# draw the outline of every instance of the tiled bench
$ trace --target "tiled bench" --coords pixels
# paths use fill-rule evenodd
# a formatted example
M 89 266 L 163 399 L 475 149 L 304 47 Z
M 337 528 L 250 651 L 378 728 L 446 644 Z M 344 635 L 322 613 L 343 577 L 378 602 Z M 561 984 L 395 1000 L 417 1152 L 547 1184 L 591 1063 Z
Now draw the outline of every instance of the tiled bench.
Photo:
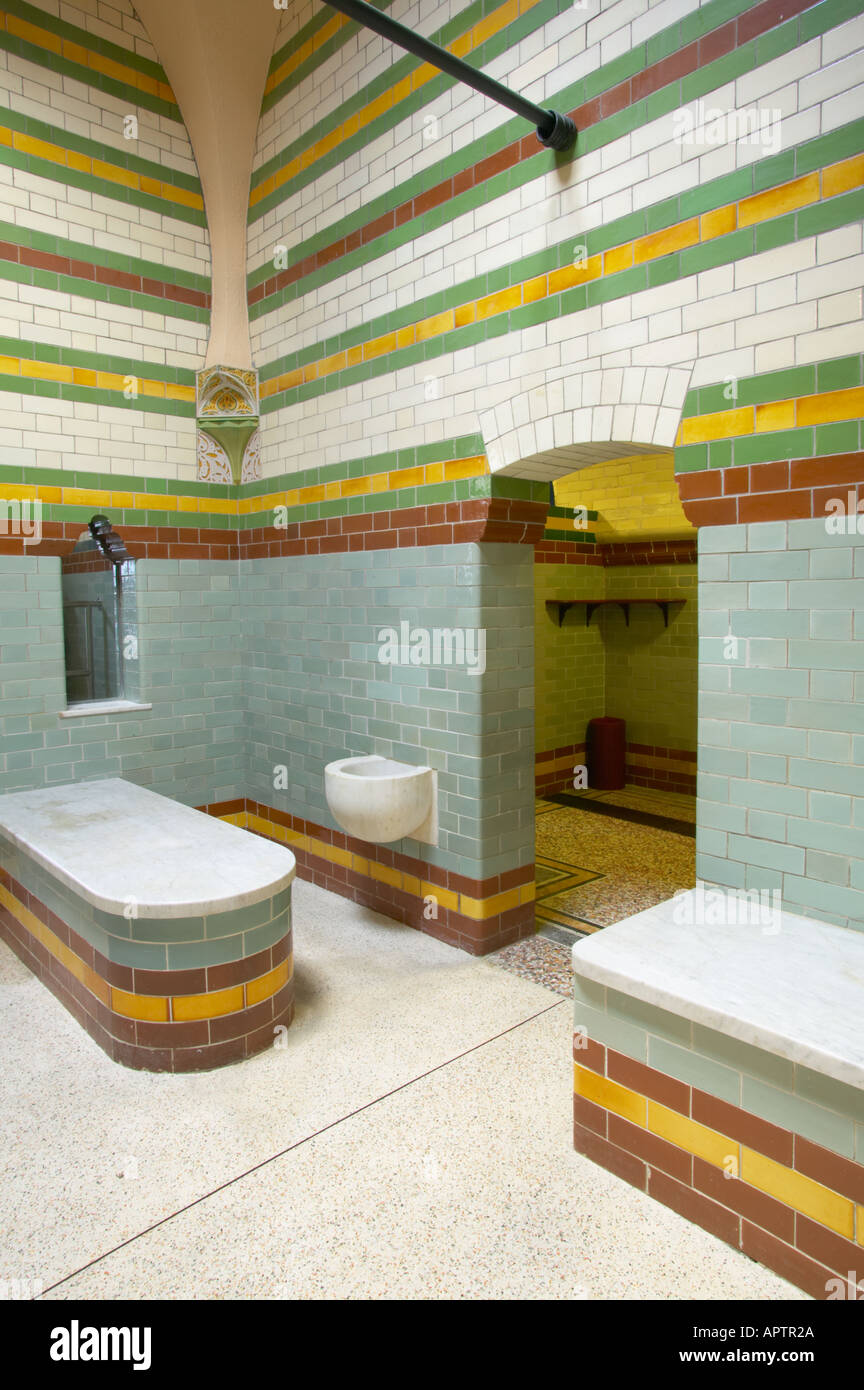
M 113 1059 L 137 1069 L 180 1072 L 209 1069 L 248 1057 L 272 1044 L 279 1026 L 288 1027 L 293 1016 L 293 971 L 290 896 L 296 861 L 286 849 L 118 778 L 0 795 L 0 935 Z
M 605 929 L 574 946 L 575 1060 L 574 1141 L 576 1149 L 818 1298 L 864 1298 L 864 933 L 780 912 L 774 926 L 687 924 L 701 917 L 680 896 Z

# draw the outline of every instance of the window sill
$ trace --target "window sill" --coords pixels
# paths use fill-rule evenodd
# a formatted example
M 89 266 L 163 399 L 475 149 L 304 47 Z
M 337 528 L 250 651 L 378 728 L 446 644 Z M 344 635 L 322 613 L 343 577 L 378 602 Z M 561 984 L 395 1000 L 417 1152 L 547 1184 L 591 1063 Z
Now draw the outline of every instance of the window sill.
M 152 703 L 141 703 L 119 699 L 112 700 L 90 701 L 68 706 L 65 710 L 59 711 L 59 718 L 64 719 L 140 711 L 152 709 Z

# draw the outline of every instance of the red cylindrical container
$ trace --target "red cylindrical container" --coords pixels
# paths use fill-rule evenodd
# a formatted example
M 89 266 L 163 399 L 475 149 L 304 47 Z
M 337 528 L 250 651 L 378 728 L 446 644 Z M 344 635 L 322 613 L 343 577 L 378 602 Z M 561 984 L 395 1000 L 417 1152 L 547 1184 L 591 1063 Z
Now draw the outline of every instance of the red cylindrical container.
M 590 720 L 587 727 L 586 746 L 586 756 L 589 788 L 593 790 L 615 790 L 625 788 L 625 720 L 614 717 L 599 717 Z

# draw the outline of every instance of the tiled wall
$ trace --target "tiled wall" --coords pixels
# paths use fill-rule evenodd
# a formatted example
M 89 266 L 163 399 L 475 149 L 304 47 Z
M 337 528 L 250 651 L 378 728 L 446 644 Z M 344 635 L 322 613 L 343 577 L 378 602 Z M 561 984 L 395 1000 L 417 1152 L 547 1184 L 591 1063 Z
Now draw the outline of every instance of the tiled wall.
M 697 874 L 708 881 L 735 887 L 779 889 L 786 909 L 864 931 L 864 717 L 864 633 L 861 615 L 864 604 L 864 534 L 831 534 L 821 518 L 705 528 L 700 531 L 700 795 L 697 840 Z
M 698 613 L 695 565 L 619 566 L 605 569 L 606 597 L 681 598 L 684 602 L 670 606 L 667 627 L 661 611 L 653 606 L 631 606 L 627 625 L 622 610 L 612 607 L 591 618 L 602 627 L 605 656 L 605 713 L 626 719 L 628 742 L 679 750 L 696 750 L 697 643 Z
M 537 757 L 538 790 L 570 790 L 573 766 L 583 762 L 587 720 L 604 714 L 626 719 L 627 781 L 687 791 L 695 769 L 685 755 L 696 756 L 697 628 L 696 564 L 603 565 L 598 554 L 595 563 L 551 563 L 543 560 L 535 565 L 535 652 L 538 755 L 555 752 L 555 759 Z M 668 627 L 660 609 L 633 604 L 629 611 L 629 625 L 619 608 L 595 609 L 586 627 L 584 606 L 570 609 L 559 628 L 556 610 L 548 611 L 546 601 L 556 598 L 684 598 L 684 604 L 670 606 Z
M 416 764 L 427 763 L 438 771 L 440 841 L 437 849 L 408 840 L 397 846 L 403 852 L 480 879 L 533 862 L 532 564 L 530 547 L 490 544 L 360 552 L 340 556 L 338 569 L 328 556 L 242 562 L 250 796 L 265 804 L 328 827 L 334 824 L 324 798 L 324 765 L 334 759 L 374 752 Z M 486 643 L 485 673 L 473 675 L 464 668 L 381 664 L 378 633 L 405 622 L 413 629 L 483 629 Z M 287 787 L 276 790 L 278 767 L 287 766 Z
M 293 455 L 299 467 L 355 455 L 362 440 L 374 451 L 437 439 L 443 430 L 481 428 L 493 469 L 531 459 L 532 477 L 550 477 L 549 449 L 598 439 L 671 446 L 686 390 L 860 351 L 860 59 L 864 31 L 858 0 L 802 0 L 788 8 L 737 0 L 643 9 L 625 0 L 597 11 L 546 0 L 464 7 L 456 0 L 428 12 L 398 0 L 391 10 L 531 96 L 577 115 L 579 155 L 571 167 L 540 148 L 525 124 L 356 27 L 317 13 L 288 22 L 272 65 L 250 197 L 249 285 L 255 347 L 261 369 L 265 472 L 277 473 Z M 676 139 L 676 111 L 702 99 L 706 108 L 776 117 L 769 145 L 740 140 L 738 127 L 720 141 Z M 287 265 L 276 269 L 273 253 L 287 246 Z
M 274 754 L 292 754 L 293 811 L 327 824 L 312 766 L 334 751 L 413 746 L 480 763 L 448 786 L 442 855 L 475 866 L 527 860 L 530 811 L 506 781 L 522 764 L 496 764 L 495 740 L 525 711 L 531 679 L 516 665 L 508 687 L 491 649 L 481 704 L 449 685 L 453 709 L 428 704 L 428 724 L 411 724 L 386 682 L 370 697 L 368 638 L 345 638 L 379 611 L 402 620 L 451 585 L 418 587 L 437 548 L 475 544 L 478 512 L 489 518 L 480 585 L 467 610 L 496 626 L 496 592 L 522 591 L 523 544 L 531 536 L 531 479 L 571 471 L 555 451 L 620 440 L 622 456 L 673 446 L 690 522 L 758 521 L 784 488 L 799 487 L 815 506 L 816 456 L 861 449 L 862 0 L 736 0 L 584 8 L 552 0 L 423 7 L 393 0 L 392 12 L 538 100 L 576 114 L 580 143 L 572 163 L 543 150 L 526 124 L 322 7 L 298 3 L 285 12 L 264 100 L 250 199 L 248 291 L 262 396 L 264 484 L 243 491 L 194 483 L 193 370 L 201 365 L 209 311 L 209 254 L 201 191 L 175 98 L 128 1 L 36 7 L 10 0 L 1 32 L 0 178 L 12 212 L 0 235 L 0 385 L 9 420 L 0 434 L 4 490 L 40 486 L 49 544 L 64 544 L 94 510 L 106 509 L 141 549 L 142 697 L 155 699 L 152 714 L 58 729 L 62 652 L 48 601 L 44 638 L 8 667 L 6 769 L 14 784 L 123 770 L 196 805 L 245 796 L 244 766 L 269 805 Z M 857 893 L 852 855 L 815 844 L 777 855 L 796 813 L 754 806 L 741 825 L 703 824 L 702 861 L 768 873 L 750 842 L 773 845 L 794 904 L 843 919 Z M 700 100 L 735 113 L 776 112 L 776 149 L 728 137 L 702 144 L 674 139 L 677 109 Z M 14 616 L 48 585 L 55 561 L 16 557 L 6 598 Z M 614 645 L 613 666 L 640 693 L 639 727 L 651 702 L 649 667 L 635 673 Z M 341 591 L 333 635 L 315 610 L 329 580 Z M 831 739 L 787 759 L 834 769 Z M 304 613 L 304 670 L 286 607 Z M 752 698 L 748 717 L 767 727 L 778 711 Z M 350 691 L 325 687 L 358 662 Z M 661 642 L 676 643 L 690 617 L 676 617 Z M 246 631 L 257 664 L 242 677 Z M 138 115 L 137 140 L 125 140 L 124 117 Z M 447 598 L 428 605 L 453 627 Z M 234 573 L 241 554 L 257 557 L 246 575 Z M 272 527 L 277 505 L 289 508 L 286 528 Z M 276 246 L 288 248 L 285 269 L 273 265 Z M 481 819 L 490 831 L 466 848 Z M 267 592 L 280 596 L 259 623 Z M 537 665 L 555 689 L 545 654 Z
M 587 719 L 606 713 L 606 658 L 603 633 L 596 614 L 590 625 L 586 627 L 584 609 L 569 610 L 562 627 L 558 625 L 557 613 L 546 608 L 546 601 L 554 598 L 603 597 L 606 573 L 601 566 L 542 563 L 534 566 L 535 598 L 534 616 L 535 656 L 536 745 L 538 753 L 553 750 L 584 741 Z
M 139 561 L 136 576 L 139 631 L 140 698 L 153 704 L 152 710 L 65 720 L 57 717 L 66 704 L 59 558 L 0 557 L 0 683 L 0 754 L 3 792 L 102 776 L 122 776 L 194 806 L 243 794 L 244 755 L 241 632 L 236 564 L 194 561 Z
M 88 0 L 40 6 L 9 0 L 0 19 L 0 259 L 0 391 L 3 405 L 2 464 L 39 468 L 47 484 L 57 470 L 89 470 L 103 475 L 133 473 L 171 479 L 195 477 L 194 370 L 202 365 L 209 320 L 210 260 L 203 201 L 191 147 L 170 86 L 129 0 Z

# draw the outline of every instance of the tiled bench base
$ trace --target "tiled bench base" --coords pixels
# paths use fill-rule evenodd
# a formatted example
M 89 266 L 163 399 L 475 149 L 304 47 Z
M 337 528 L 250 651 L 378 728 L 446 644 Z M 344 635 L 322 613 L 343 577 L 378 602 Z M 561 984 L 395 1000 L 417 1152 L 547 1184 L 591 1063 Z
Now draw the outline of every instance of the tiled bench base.
M 54 786 L 0 796 L 0 935 L 112 1059 L 136 1069 L 175 1072 L 206 1070 L 244 1059 L 271 1045 L 292 1020 L 294 1000 L 290 887 L 297 867 L 293 856 L 169 799 L 119 778 Z
M 864 971 L 864 937 L 859 933 L 778 910 L 768 922 L 750 922 L 739 899 L 693 890 L 605 929 L 574 947 L 574 1141 L 576 1149 L 819 1299 L 864 1298 L 864 1064 L 859 1023 Z M 725 909 L 722 924 L 709 923 L 708 904 Z
M 252 1056 L 273 1044 L 280 1028 L 291 1024 L 294 1008 L 290 889 L 256 906 L 261 921 L 253 926 L 251 909 L 236 909 L 236 932 L 205 940 L 205 919 L 128 921 L 97 912 L 82 900 L 78 908 L 66 887 L 42 883 L 39 890 L 60 910 L 56 912 L 31 890 L 43 872 L 18 855 L 18 870 L 30 886 L 0 868 L 0 937 L 53 993 L 112 1059 L 135 1069 L 175 1072 L 208 1070 Z M 184 942 L 176 940 L 178 926 L 191 936 L 200 930 L 199 938 Z M 132 930 L 149 940 L 133 940 Z M 7 844 L 5 857 L 16 856 Z M 171 959 L 185 962 L 171 969 Z M 200 964 L 184 964 L 197 956 Z M 94 945 L 94 935 L 105 949 Z
M 864 1166 L 794 1133 L 578 1033 L 574 1035 L 575 1084 L 574 1107 L 574 1145 L 577 1150 L 816 1297 L 864 1297 Z

